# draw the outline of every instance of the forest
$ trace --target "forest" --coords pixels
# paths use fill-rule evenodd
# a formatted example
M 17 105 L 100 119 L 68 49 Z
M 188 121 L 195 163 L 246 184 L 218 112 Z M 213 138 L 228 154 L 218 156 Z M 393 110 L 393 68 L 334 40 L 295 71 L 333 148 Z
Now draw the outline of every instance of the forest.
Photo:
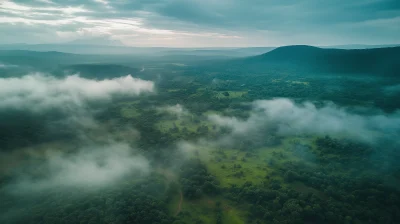
M 326 66 L 310 67 L 305 56 L 301 67 L 288 63 L 284 70 L 281 64 L 258 66 L 262 58 L 280 57 L 284 54 L 296 55 L 299 47 L 281 49 L 270 54 L 243 59 L 217 59 L 203 55 L 201 60 L 189 59 L 185 56 L 163 57 L 152 59 L 117 56 L 89 56 L 51 52 L 1 51 L 0 59 L 11 66 L 0 67 L 0 205 L 0 223 L 44 223 L 115 223 L 172 224 L 309 223 L 347 224 L 378 223 L 400 223 L 400 140 L 400 79 L 396 59 L 389 73 L 380 72 L 379 67 L 359 69 L 357 64 L 345 71 L 338 69 L 331 70 Z M 335 56 L 344 53 L 349 61 L 356 53 L 373 61 L 374 50 L 360 52 L 324 50 L 310 47 L 301 50 L 300 54 L 308 54 L 310 58 L 321 54 L 334 55 L 335 66 L 341 66 L 342 61 Z M 398 56 L 398 47 L 377 52 Z

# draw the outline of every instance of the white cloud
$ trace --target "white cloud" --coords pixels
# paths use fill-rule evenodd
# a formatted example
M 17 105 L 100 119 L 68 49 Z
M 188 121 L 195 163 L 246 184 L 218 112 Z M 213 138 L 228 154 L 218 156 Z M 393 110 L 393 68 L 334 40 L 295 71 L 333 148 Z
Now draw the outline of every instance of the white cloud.
M 109 2 L 105 0 L 92 0 L 95 2 L 100 4 L 109 9 L 112 9 L 112 7 L 111 7 Z
M 314 135 L 331 135 L 337 137 L 349 138 L 371 143 L 380 138 L 389 138 L 395 136 L 399 137 L 398 134 L 400 130 L 400 113 L 390 114 L 366 115 L 360 115 L 349 112 L 332 104 L 326 105 L 321 108 L 317 108 L 314 104 L 307 102 L 299 105 L 288 99 L 275 99 L 273 100 L 261 100 L 253 102 L 253 111 L 248 119 L 241 120 L 235 117 L 227 117 L 216 115 L 209 116 L 210 120 L 219 126 L 228 127 L 232 130 L 232 138 L 252 136 L 267 131 L 264 135 L 270 133 L 284 136 L 309 134 Z
M 201 31 L 187 31 L 176 25 L 172 29 L 155 27 L 152 26 L 152 20 L 162 21 L 169 19 L 148 11 L 135 10 L 134 13 L 127 17 L 118 15 L 115 11 L 110 18 L 101 18 L 97 11 L 93 11 L 83 6 L 61 6 L 54 4 L 46 4 L 40 7 L 25 5 L 9 1 L 7 1 L 0 5 L 0 11 L 5 13 L 0 19 L 0 26 L 17 26 L 26 25 L 31 28 L 47 29 L 54 37 L 41 37 L 41 41 L 54 41 L 58 42 L 69 41 L 77 38 L 81 38 L 97 36 L 107 36 L 111 39 L 119 40 L 129 45 L 138 46 L 160 46 L 165 45 L 166 41 L 172 46 L 178 46 L 182 44 L 188 45 L 193 45 L 197 43 L 204 45 L 211 40 L 218 41 L 230 45 L 227 41 L 243 38 L 235 34 L 229 34 L 217 32 Z M 100 4 L 111 10 L 111 2 L 104 0 L 93 0 L 96 4 Z M 198 42 L 200 38 L 204 42 Z M 63 30 L 64 26 L 67 30 Z
M 49 0 L 36 0 L 36 1 L 48 4 L 55 4 L 53 1 Z
M 159 111 L 166 112 L 170 114 L 175 115 L 179 118 L 183 116 L 188 116 L 190 114 L 188 110 L 183 107 L 182 105 L 178 104 L 177 104 L 173 106 L 167 106 L 159 108 L 158 109 Z
M 147 159 L 139 155 L 125 143 L 111 143 L 104 145 L 94 145 L 86 148 L 82 148 L 76 153 L 63 153 L 52 150 L 47 154 L 43 161 L 35 168 L 42 171 L 45 175 L 40 178 L 33 178 L 32 174 L 26 173 L 20 174 L 19 178 L 12 184 L 8 186 L 9 190 L 15 193 L 31 193 L 39 190 L 56 189 L 74 187 L 102 187 L 111 185 L 126 175 L 146 175 L 151 170 Z
M 76 75 L 69 76 L 61 79 L 41 74 L 32 74 L 17 78 L 0 78 L 0 108 L 18 108 L 37 111 L 54 108 L 74 108 L 84 106 L 86 102 L 102 100 L 111 100 L 113 96 L 122 95 L 136 96 L 142 93 L 154 91 L 154 83 L 150 81 L 146 81 L 128 76 L 111 79 L 101 80 L 92 80 L 83 78 Z
M 57 12 L 70 15 L 73 14 L 85 12 L 90 12 L 90 10 L 85 9 L 83 6 L 75 7 L 68 6 L 64 7 L 37 7 L 27 6 L 20 4 L 15 3 L 11 1 L 6 1 L 0 4 L 0 9 L 6 12 L 25 12 L 29 14 L 31 12 L 38 11 L 42 11 Z

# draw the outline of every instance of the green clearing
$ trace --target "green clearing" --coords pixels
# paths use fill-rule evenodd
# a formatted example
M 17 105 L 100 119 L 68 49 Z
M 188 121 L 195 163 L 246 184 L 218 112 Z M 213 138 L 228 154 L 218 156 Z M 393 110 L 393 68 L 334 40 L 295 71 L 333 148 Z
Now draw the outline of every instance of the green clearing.
M 258 149 L 251 152 L 247 152 L 231 149 L 220 150 L 216 149 L 200 150 L 200 157 L 205 163 L 212 174 L 215 175 L 220 182 L 222 187 L 229 187 L 233 184 L 237 185 L 241 185 L 248 181 L 254 184 L 261 184 L 270 180 L 282 180 L 282 177 L 276 175 L 275 169 L 284 163 L 292 161 L 292 162 L 299 161 L 307 163 L 309 162 L 295 155 L 293 151 L 289 149 L 293 143 L 309 143 L 310 139 L 298 138 L 288 138 L 283 140 L 282 144 L 274 147 L 267 147 Z
M 214 93 L 216 98 L 221 99 L 229 99 L 240 98 L 246 96 L 248 93 L 248 91 L 217 91 L 215 92 Z
M 289 184 L 284 183 L 282 175 L 277 170 L 279 166 L 291 161 L 299 161 L 306 162 L 302 158 L 298 158 L 290 147 L 294 144 L 310 144 L 311 138 L 288 138 L 283 140 L 281 144 L 277 146 L 260 148 L 251 152 L 247 152 L 234 149 L 197 148 L 197 152 L 193 152 L 193 156 L 201 159 L 206 165 L 210 173 L 216 176 L 222 188 L 227 188 L 233 185 L 240 186 L 247 182 L 251 182 L 256 185 L 260 185 L 269 181 L 276 180 L 289 187 Z M 184 199 L 182 206 L 182 210 L 179 216 L 182 220 L 188 223 L 195 223 L 201 221 L 205 223 L 215 223 L 216 218 L 215 205 L 217 201 L 221 202 L 223 210 L 223 215 L 222 222 L 227 224 L 234 223 L 245 223 L 247 215 L 244 211 L 249 210 L 241 207 L 248 205 L 244 202 L 240 206 L 219 196 L 214 198 L 206 197 L 196 200 L 188 200 Z M 301 193 L 314 193 L 321 198 L 327 198 L 323 193 L 300 182 L 290 183 L 290 187 Z M 169 205 L 170 212 L 176 212 L 179 201 L 179 194 L 175 194 Z

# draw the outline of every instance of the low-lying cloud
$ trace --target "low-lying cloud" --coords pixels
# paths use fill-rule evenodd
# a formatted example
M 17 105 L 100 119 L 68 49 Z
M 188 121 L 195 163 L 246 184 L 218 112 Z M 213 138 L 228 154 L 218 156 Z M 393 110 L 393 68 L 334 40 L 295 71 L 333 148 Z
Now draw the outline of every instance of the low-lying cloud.
M 130 75 L 118 78 L 101 80 L 100 81 L 82 78 L 77 75 L 68 76 L 64 78 L 58 78 L 38 73 L 16 78 L 0 78 L 0 109 L 9 108 L 24 109 L 34 111 L 42 111 L 48 109 L 61 108 L 70 109 L 77 106 L 80 107 L 91 101 L 107 101 L 111 100 L 113 96 L 123 95 L 124 96 L 136 96 L 142 93 L 154 92 L 154 82 L 134 78 Z
M 13 183 L 8 186 L 9 190 L 15 193 L 30 193 L 36 191 L 40 191 L 52 189 L 61 189 L 71 187 L 83 187 L 88 188 L 109 186 L 125 176 L 135 174 L 139 176 L 147 174 L 150 170 L 149 162 L 146 158 L 136 153 L 128 144 L 122 143 L 112 143 L 105 145 L 94 145 L 80 149 L 75 153 L 63 153 L 55 149 L 50 151 L 40 164 L 35 164 L 35 170 L 38 170 L 40 175 L 36 177 L 34 174 L 25 172 L 17 174 L 17 178 Z
M 398 137 L 400 132 L 400 113 L 389 114 L 361 115 L 350 112 L 333 104 L 328 104 L 318 109 L 312 102 L 306 102 L 301 104 L 297 104 L 288 99 L 275 99 L 273 100 L 259 100 L 252 103 L 252 111 L 250 117 L 244 120 L 233 117 L 228 117 L 217 115 L 212 115 L 208 118 L 217 125 L 231 129 L 231 137 L 242 137 L 251 136 L 257 134 L 275 134 L 279 136 L 300 135 L 328 135 L 353 139 L 369 143 L 371 143 L 383 137 Z
M 190 114 L 188 110 L 181 105 L 179 104 L 177 104 L 173 106 L 167 106 L 158 108 L 159 111 L 168 113 L 174 115 L 175 115 L 179 118 L 186 116 Z

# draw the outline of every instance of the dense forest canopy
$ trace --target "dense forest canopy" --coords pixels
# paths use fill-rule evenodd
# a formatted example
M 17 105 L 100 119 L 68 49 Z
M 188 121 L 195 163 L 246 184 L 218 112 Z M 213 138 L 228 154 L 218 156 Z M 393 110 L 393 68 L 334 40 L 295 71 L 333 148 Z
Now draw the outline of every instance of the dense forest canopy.
M 276 49 L 262 55 L 233 59 L 225 57 L 226 51 L 241 54 L 259 53 L 260 49 L 193 51 L 173 49 L 166 56 L 140 57 L 129 55 L 85 55 L 56 52 L 12 51 L 0 51 L 0 219 L 0 223 L 199 223 L 355 223 L 400 223 L 400 111 L 400 52 L 398 47 L 360 50 L 325 49 L 308 46 L 289 46 Z

